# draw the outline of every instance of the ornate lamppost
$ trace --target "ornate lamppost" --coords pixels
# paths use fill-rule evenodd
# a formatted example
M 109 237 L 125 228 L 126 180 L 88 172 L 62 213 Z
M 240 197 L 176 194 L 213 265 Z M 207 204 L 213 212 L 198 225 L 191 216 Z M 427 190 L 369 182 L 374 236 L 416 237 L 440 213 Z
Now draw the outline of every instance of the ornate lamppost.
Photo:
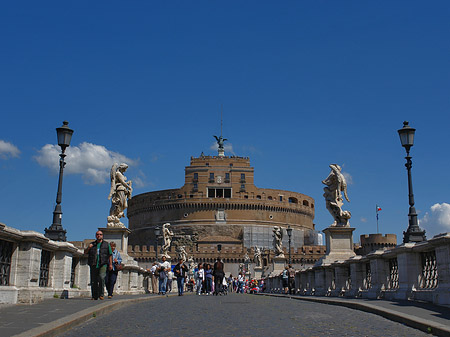
M 65 151 L 67 147 L 69 147 L 73 132 L 73 130 L 68 127 L 68 122 L 64 121 L 62 126 L 56 129 L 57 135 L 58 144 L 61 148 L 60 160 L 59 163 L 60 167 L 59 176 L 58 186 L 55 209 L 53 213 L 53 222 L 50 227 L 45 229 L 45 237 L 46 237 L 54 241 L 66 241 L 66 230 L 64 230 L 61 223 L 62 217 L 61 203 L 62 197 L 62 192 L 63 170 L 65 166 L 64 158 L 66 157 Z
M 155 235 L 156 239 L 156 250 L 155 248 L 156 256 L 156 261 L 158 261 L 158 242 L 161 234 L 161 230 L 159 226 L 156 226 L 154 230 Z
M 418 224 L 417 215 L 414 205 L 414 199 L 412 183 L 411 172 L 412 163 L 411 158 L 413 158 L 409 155 L 410 149 L 414 144 L 415 129 L 410 127 L 408 122 L 406 120 L 403 124 L 403 128 L 398 130 L 402 146 L 405 148 L 407 156 L 405 157 L 406 161 L 405 167 L 407 168 L 408 178 L 409 204 L 410 205 L 409 210 L 408 219 L 409 217 L 409 224 L 408 228 L 406 232 L 404 230 L 403 243 L 414 242 L 421 242 L 426 240 L 425 231 L 420 228 Z
M 286 230 L 286 231 L 288 235 L 288 241 L 289 257 L 289 264 L 291 264 L 291 241 L 292 229 L 289 224 L 287 229 Z

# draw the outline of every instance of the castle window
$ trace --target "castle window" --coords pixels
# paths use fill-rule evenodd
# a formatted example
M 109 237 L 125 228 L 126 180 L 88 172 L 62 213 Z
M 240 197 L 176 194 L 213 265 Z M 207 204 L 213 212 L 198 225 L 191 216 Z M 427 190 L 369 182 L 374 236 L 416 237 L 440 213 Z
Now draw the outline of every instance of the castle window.
M 194 179 L 193 177 L 194 182 L 198 182 L 198 173 L 194 173 Z
M 309 202 L 307 200 L 303 200 L 303 205 L 305 206 L 309 206 Z
M 210 173 L 209 178 L 209 182 L 214 182 L 214 173 Z
M 273 200 L 273 197 L 272 196 L 268 196 L 268 200 Z
M 208 188 L 208 198 L 231 198 L 231 188 Z
M 245 176 L 246 175 L 242 173 L 241 176 L 241 183 L 245 183 L 246 181 Z
M 243 192 L 245 191 L 245 184 L 241 184 L 240 191 Z
M 298 200 L 296 198 L 292 197 L 291 196 L 288 200 L 290 204 L 291 203 L 297 204 L 298 202 Z
M 208 198 L 215 198 L 215 189 L 213 188 L 208 188 Z
M 225 173 L 225 183 L 229 183 L 230 181 L 230 173 Z
M 283 200 L 283 196 L 280 195 L 279 197 L 279 201 L 282 202 Z
M 256 197 L 257 199 L 261 199 L 261 195 L 257 195 Z

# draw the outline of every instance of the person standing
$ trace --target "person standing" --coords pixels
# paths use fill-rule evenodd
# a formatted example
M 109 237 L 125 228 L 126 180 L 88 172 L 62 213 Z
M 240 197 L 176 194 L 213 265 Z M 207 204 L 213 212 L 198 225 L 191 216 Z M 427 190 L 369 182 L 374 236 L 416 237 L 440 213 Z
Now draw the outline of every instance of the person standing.
M 284 294 L 288 294 L 288 290 L 289 290 L 288 286 L 289 276 L 289 270 L 288 272 L 289 267 L 287 266 L 285 266 L 285 268 L 280 275 L 282 279 L 282 286 L 284 289 Z
M 85 254 L 88 254 L 88 264 L 90 267 L 91 295 L 93 300 L 104 300 L 104 295 L 105 281 L 107 269 L 112 270 L 113 269 L 112 262 L 112 251 L 109 243 L 103 240 L 103 232 L 99 230 L 96 233 L 96 240 L 90 243 L 88 247 L 84 251 Z
M 167 273 L 167 285 L 166 289 L 168 293 L 170 293 L 172 289 L 173 279 L 174 274 L 170 269 Z
M 158 276 L 156 275 L 157 271 L 158 265 L 155 261 L 152 265 L 152 266 L 150 269 L 151 277 L 152 289 L 152 293 L 155 294 L 157 293 L 158 281 Z
M 237 293 L 244 293 L 244 288 L 245 278 L 242 272 L 239 272 L 238 278 L 237 281 L 238 286 Z
M 188 269 L 186 265 L 184 264 L 184 260 L 179 258 L 179 262 L 175 265 L 173 274 L 177 277 L 178 295 L 179 296 L 183 296 L 184 288 L 184 283 Z
M 205 275 L 202 262 L 201 264 L 200 262 L 198 266 L 196 285 L 196 291 L 198 295 L 201 295 L 202 287 L 203 282 L 205 278 Z
M 223 293 L 223 279 L 225 275 L 224 272 L 224 265 L 220 258 L 218 256 L 214 265 L 214 273 L 213 271 L 214 279 L 215 289 L 214 293 L 216 296 Z
M 162 261 L 159 265 L 159 294 L 166 295 L 167 278 L 167 274 L 171 267 L 170 263 L 166 260 L 166 256 L 162 256 Z
M 289 294 L 295 294 L 295 275 L 296 271 L 295 270 L 290 263 L 288 266 L 288 278 L 289 276 L 288 282 Z
M 212 293 L 212 289 L 213 273 L 210 264 L 206 264 L 205 274 L 205 278 L 206 284 L 205 289 L 206 295 L 208 295 Z
M 112 251 L 113 269 L 107 271 L 106 280 L 106 287 L 108 294 L 108 298 L 112 298 L 113 296 L 113 292 L 119 270 L 118 269 L 122 262 L 122 259 L 120 253 L 116 248 L 116 243 L 111 241 L 110 246 Z

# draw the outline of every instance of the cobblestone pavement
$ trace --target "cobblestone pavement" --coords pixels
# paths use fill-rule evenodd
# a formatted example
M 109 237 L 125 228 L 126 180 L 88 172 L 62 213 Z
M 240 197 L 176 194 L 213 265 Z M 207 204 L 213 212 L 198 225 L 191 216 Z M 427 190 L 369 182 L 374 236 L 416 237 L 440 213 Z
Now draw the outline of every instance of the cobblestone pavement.
M 155 300 L 125 307 L 98 318 L 93 318 L 81 326 L 75 328 L 62 335 L 66 337 L 93 336 L 235 336 L 406 336 L 411 337 L 428 335 L 420 331 L 386 319 L 376 315 L 342 307 L 282 298 L 276 298 L 234 293 L 224 297 L 187 295 L 182 297 L 159 298 Z

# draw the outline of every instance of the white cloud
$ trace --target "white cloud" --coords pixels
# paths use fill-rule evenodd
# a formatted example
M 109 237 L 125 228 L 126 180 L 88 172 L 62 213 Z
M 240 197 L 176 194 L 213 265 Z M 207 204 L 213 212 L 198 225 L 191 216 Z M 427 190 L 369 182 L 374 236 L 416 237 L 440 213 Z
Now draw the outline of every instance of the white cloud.
M 430 207 L 430 212 L 426 212 L 423 218 L 419 222 L 420 226 L 427 231 L 427 237 L 430 238 L 435 235 L 441 233 L 450 232 L 450 204 L 446 203 L 437 203 Z
M 231 143 L 225 143 L 224 145 L 225 155 L 235 155 L 234 150 L 233 152 L 233 147 Z M 218 146 L 217 142 L 214 142 L 210 147 L 211 150 L 218 151 Z
M 11 143 L 1 140 L 0 141 L 0 158 L 3 159 L 7 159 L 10 157 L 19 157 L 20 151 L 16 146 Z
M 87 184 L 102 184 L 109 180 L 109 172 L 114 162 L 120 163 L 124 162 L 131 166 L 136 165 L 136 161 L 129 158 L 119 153 L 111 151 L 103 146 L 85 142 L 77 146 L 71 146 L 66 149 L 66 155 L 65 162 L 67 163 L 64 169 L 64 174 L 81 174 L 83 181 Z M 47 144 L 40 149 L 34 158 L 41 166 L 49 168 L 53 172 L 57 173 L 59 170 L 59 161 L 60 147 L 57 145 Z
M 361 222 L 366 223 L 368 221 L 367 218 L 363 217 L 361 217 L 360 220 Z
M 351 175 L 350 174 L 350 173 L 342 171 L 343 172 L 341 172 L 345 179 L 346 179 L 347 185 L 352 185 L 353 183 L 353 179 Z

